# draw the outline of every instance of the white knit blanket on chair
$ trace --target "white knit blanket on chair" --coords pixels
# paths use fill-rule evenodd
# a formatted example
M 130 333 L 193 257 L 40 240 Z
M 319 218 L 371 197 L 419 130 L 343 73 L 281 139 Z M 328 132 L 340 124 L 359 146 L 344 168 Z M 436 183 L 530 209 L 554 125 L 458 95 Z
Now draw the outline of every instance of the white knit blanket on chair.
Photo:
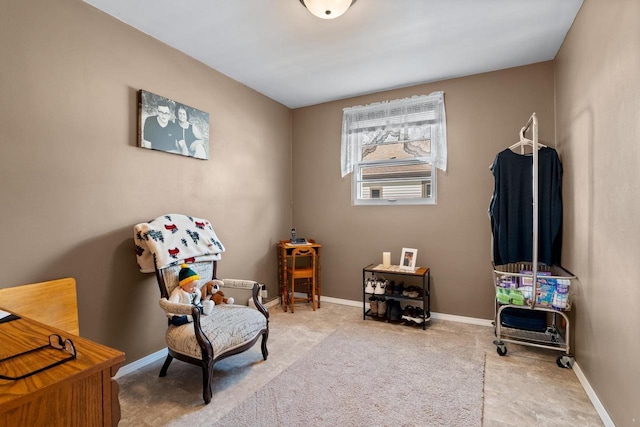
M 225 249 L 215 233 L 212 226 L 207 220 L 179 214 L 167 214 L 145 223 L 140 223 L 134 226 L 134 238 L 137 260 L 140 271 L 144 273 L 154 272 L 154 254 L 158 268 L 163 268 L 168 266 L 185 262 L 189 263 L 204 260 L 219 260 Z

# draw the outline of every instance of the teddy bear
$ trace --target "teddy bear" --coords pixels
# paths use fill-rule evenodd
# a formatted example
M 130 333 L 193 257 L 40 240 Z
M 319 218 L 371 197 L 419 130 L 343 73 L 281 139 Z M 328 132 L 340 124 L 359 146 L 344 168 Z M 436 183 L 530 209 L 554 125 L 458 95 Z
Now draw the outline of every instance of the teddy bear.
M 224 282 L 215 279 L 208 282 L 202 287 L 203 297 L 205 299 L 209 299 L 215 303 L 216 305 L 224 303 L 227 304 L 233 304 L 235 300 L 233 297 L 226 298 L 224 294 L 220 289 L 220 285 Z

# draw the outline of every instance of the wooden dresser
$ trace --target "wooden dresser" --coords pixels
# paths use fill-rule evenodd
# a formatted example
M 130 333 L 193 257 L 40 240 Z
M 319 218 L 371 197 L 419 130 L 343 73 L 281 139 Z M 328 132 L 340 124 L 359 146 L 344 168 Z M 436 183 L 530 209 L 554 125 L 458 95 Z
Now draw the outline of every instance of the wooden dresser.
M 0 379 L 0 427 L 9 426 L 76 426 L 80 427 L 103 426 L 116 426 L 120 419 L 120 410 L 118 398 L 118 383 L 112 378 L 124 360 L 124 353 L 27 318 L 21 318 L 0 324 L 0 360 L 8 357 L 49 343 L 49 335 L 58 334 L 64 339 L 70 339 L 75 347 L 78 358 L 20 380 L 10 380 Z M 47 356 L 45 352 L 30 355 L 34 367 L 44 366 L 52 362 L 51 355 Z M 23 373 L 30 371 L 14 360 L 0 363 L 4 370 L 14 369 Z M 41 358 L 42 364 L 37 363 L 32 357 Z

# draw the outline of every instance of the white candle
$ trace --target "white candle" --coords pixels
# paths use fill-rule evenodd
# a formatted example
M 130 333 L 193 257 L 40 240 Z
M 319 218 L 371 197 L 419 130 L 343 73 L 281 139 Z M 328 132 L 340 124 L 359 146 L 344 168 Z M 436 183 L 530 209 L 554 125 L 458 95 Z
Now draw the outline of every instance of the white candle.
M 383 252 L 383 261 L 382 263 L 384 267 L 389 267 L 391 264 L 391 253 L 389 252 Z

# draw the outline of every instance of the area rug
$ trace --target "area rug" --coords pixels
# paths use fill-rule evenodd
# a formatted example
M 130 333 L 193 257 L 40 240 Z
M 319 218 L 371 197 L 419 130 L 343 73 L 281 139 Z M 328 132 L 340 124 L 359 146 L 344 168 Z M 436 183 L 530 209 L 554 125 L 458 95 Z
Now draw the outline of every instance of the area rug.
M 442 345 L 442 336 L 438 340 L 430 339 L 430 331 L 411 331 L 416 333 L 394 333 L 401 329 L 359 328 L 339 329 L 320 343 L 310 354 L 297 361 L 216 423 L 217 427 L 256 426 L 267 427 L 276 426 L 482 426 L 484 367 L 484 352 L 453 344 Z

